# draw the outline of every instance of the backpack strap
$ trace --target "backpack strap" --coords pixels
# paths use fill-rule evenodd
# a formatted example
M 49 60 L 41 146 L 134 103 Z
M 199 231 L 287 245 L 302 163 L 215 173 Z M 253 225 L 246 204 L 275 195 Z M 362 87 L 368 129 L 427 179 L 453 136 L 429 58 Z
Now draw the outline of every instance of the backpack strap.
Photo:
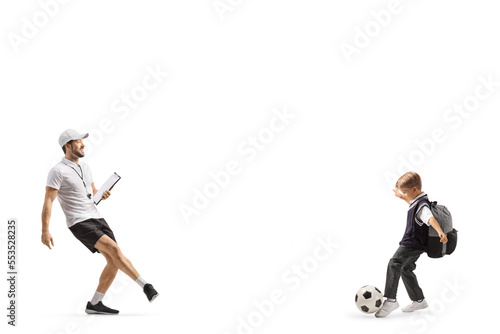
M 424 224 L 424 222 L 419 219 L 418 220 L 417 213 L 425 206 L 427 206 L 431 211 L 432 204 L 433 203 L 429 201 L 427 196 L 424 196 L 419 202 L 415 211 L 415 219 L 416 219 L 422 223 L 420 224 Z M 438 202 L 433 202 L 436 203 Z
M 417 214 L 421 209 L 421 208 L 427 204 L 423 202 L 429 202 L 427 195 L 424 196 L 423 196 L 414 203 L 413 202 L 410 206 L 414 204 L 415 206 L 414 212 L 412 218 L 412 232 L 413 232 L 415 228 L 416 220 L 417 220 L 421 223 L 420 225 L 421 227 L 424 223 L 421 220 L 417 218 Z

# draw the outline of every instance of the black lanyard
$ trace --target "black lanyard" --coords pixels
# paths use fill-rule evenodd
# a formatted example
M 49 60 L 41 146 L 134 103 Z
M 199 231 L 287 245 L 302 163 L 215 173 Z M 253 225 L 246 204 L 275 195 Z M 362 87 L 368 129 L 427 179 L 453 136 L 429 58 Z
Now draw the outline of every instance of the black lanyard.
M 81 177 L 80 175 L 77 171 L 77 170 L 72 167 L 72 166 L 65 164 L 69 167 L 74 170 L 76 174 L 80 177 L 82 181 L 86 191 L 87 191 L 86 185 L 84 181 L 83 175 L 84 175 L 81 167 L 78 163 L 78 165 L 81 171 Z M 91 198 L 91 194 L 89 193 L 87 193 L 87 196 L 90 200 Z

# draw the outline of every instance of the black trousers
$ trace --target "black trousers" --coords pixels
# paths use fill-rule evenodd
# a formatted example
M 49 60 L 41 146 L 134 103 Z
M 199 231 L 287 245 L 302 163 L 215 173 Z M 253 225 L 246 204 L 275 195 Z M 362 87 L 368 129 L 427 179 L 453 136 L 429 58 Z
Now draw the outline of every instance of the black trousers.
M 384 296 L 388 298 L 396 298 L 399 281 L 400 277 L 401 277 L 411 300 L 416 301 L 424 298 L 423 292 L 419 286 L 417 279 L 413 271 L 416 269 L 416 262 L 423 251 L 421 250 L 415 250 L 401 245 L 390 260 L 388 266 L 387 271 L 385 291 Z

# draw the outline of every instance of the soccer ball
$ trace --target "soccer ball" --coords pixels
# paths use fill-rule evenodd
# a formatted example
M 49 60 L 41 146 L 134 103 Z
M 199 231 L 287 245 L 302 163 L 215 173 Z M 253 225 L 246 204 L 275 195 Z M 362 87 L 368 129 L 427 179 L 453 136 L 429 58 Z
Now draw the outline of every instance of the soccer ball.
M 381 308 L 383 299 L 383 295 L 379 289 L 374 286 L 368 285 L 364 285 L 366 286 L 361 287 L 356 294 L 355 298 L 355 302 L 358 309 L 364 313 L 370 314 L 376 312 Z

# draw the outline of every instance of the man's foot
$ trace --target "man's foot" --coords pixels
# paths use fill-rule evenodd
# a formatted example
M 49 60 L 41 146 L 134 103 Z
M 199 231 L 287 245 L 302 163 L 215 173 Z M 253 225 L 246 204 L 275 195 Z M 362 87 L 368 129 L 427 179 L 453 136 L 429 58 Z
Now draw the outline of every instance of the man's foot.
M 428 305 L 425 299 L 425 298 L 420 301 L 421 302 L 415 301 L 414 301 L 410 304 L 402 309 L 403 312 L 412 312 L 417 310 L 424 309 L 428 307 Z
M 144 288 L 144 292 L 146 295 L 150 303 L 158 296 L 159 296 L 159 294 L 154 288 L 151 284 L 147 283 L 149 284 L 145 284 Z
M 383 304 L 381 308 L 375 315 L 377 317 L 385 317 L 387 316 L 399 307 L 399 303 L 397 301 L 391 302 L 386 299 Z
M 86 314 L 105 314 L 110 315 L 119 313 L 119 311 L 117 310 L 112 309 L 103 305 L 102 301 L 99 301 L 96 305 L 92 305 L 89 301 L 85 310 Z

